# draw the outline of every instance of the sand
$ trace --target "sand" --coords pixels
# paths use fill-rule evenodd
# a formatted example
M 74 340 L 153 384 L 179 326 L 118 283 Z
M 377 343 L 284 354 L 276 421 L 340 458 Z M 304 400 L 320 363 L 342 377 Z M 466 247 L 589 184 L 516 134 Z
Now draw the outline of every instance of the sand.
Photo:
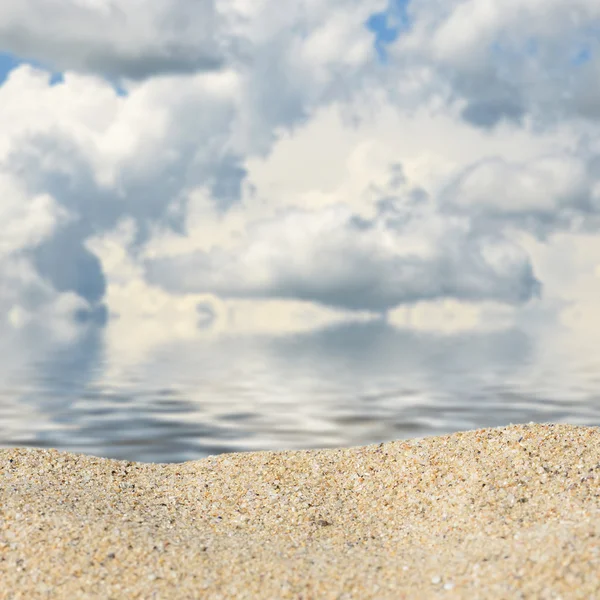
M 0 449 L 0 599 L 67 598 L 211 598 L 305 599 L 494 598 L 600 598 L 600 428 L 532 423 L 346 449 L 227 454 L 179 464 L 150 464 L 111 460 L 51 450 L 18 448 Z

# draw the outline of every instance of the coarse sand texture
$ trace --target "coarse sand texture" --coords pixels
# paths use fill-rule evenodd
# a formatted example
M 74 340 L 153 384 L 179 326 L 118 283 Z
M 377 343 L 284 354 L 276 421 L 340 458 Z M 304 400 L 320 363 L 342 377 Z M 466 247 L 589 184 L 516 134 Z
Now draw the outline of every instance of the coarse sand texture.
M 532 423 L 346 449 L 227 454 L 179 464 L 147 464 L 105 459 L 50 450 L 23 448 L 0 449 L 0 598 L 32 600 L 37 598 L 160 599 L 198 598 L 321 599 L 531 598 L 600 599 L 600 428 Z

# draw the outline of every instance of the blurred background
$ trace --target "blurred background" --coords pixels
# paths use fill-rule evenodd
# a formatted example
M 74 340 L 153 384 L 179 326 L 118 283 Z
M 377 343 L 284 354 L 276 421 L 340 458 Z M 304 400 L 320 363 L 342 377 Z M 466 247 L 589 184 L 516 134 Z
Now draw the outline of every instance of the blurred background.
M 514 1 L 305 0 L 284 6 L 276 0 L 144 0 L 24 0 L 0 7 L 0 446 L 36 446 L 145 462 L 177 462 L 225 452 L 353 446 L 531 421 L 600 425 L 600 4 L 593 0 Z

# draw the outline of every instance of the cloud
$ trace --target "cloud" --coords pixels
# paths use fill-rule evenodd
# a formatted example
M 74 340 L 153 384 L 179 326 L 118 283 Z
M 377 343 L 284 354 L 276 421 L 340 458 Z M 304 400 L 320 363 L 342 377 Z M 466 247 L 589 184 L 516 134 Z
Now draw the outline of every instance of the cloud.
M 78 315 L 91 314 L 89 304 L 82 298 L 71 292 L 58 295 L 49 283 L 38 273 L 31 260 L 25 256 L 13 255 L 0 261 L 0 331 L 2 339 L 12 339 L 11 332 L 18 332 L 23 329 L 27 332 L 36 331 L 38 335 L 44 338 L 48 336 L 61 340 L 71 340 L 80 334 L 77 324 Z
M 0 9 L 0 46 L 22 57 L 42 60 L 58 70 L 90 72 L 117 79 L 124 78 L 138 80 L 166 73 L 186 73 L 220 68 L 223 62 L 223 51 L 218 33 L 218 18 L 213 0 L 197 0 L 192 3 L 182 0 L 152 0 L 148 1 L 130 0 L 119 2 L 95 0 L 25 0 L 18 3 L 4 3 Z
M 461 103 L 463 118 L 477 127 L 490 128 L 504 121 L 523 124 L 528 117 L 542 127 L 571 116 L 597 120 L 600 95 L 598 80 L 598 32 L 600 28 L 600 7 L 594 0 L 552 0 L 546 3 L 535 0 L 520 0 L 480 2 L 476 0 L 445 2 L 431 0 L 410 3 L 411 28 L 400 35 L 395 43 L 388 45 L 389 65 L 404 68 L 407 77 L 419 75 L 424 84 L 417 87 L 414 102 L 424 95 L 441 95 L 447 103 Z M 395 100 L 404 93 L 400 90 L 394 93 Z
M 387 311 L 402 303 L 444 298 L 467 300 L 494 300 L 515 304 L 524 303 L 539 293 L 540 284 L 536 279 L 526 253 L 515 244 L 499 235 L 480 236 L 470 230 L 468 220 L 443 217 L 436 213 L 422 193 L 414 192 L 411 196 L 384 198 L 379 201 L 375 218 L 369 221 L 353 213 L 343 204 L 316 211 L 294 210 L 283 211 L 274 218 L 250 225 L 242 242 L 228 251 L 219 248 L 172 257 L 150 259 L 146 263 L 147 280 L 177 293 L 212 293 L 225 297 L 285 298 L 306 300 L 341 309 L 376 311 Z
M 34 321 L 50 319 L 50 330 L 62 336 L 74 333 L 67 323 L 80 311 L 85 311 L 90 307 L 84 300 L 71 293 L 60 297 L 33 262 L 31 254 L 54 240 L 57 230 L 68 225 L 70 221 L 68 213 L 51 195 L 44 193 L 29 195 L 19 179 L 9 172 L 0 169 L 0 220 L 2 224 L 2 234 L 0 238 L 0 334 L 7 336 L 6 327 L 18 330 Z M 62 278 L 65 274 L 62 256 L 54 256 L 53 268 Z
M 496 228 L 500 226 L 512 226 L 545 239 L 551 232 L 574 230 L 583 231 L 596 228 L 600 223 L 600 181 L 598 175 L 598 158 L 594 153 L 580 151 L 546 155 L 531 160 L 519 162 L 496 157 L 483 159 L 459 173 L 443 192 L 442 197 L 446 207 L 450 207 L 452 213 L 468 214 L 483 228 Z
M 183 234 L 187 199 L 191 189 L 206 188 L 218 211 L 225 212 L 241 198 L 246 173 L 246 156 L 266 153 L 281 127 L 290 127 L 306 118 L 314 106 L 351 93 L 373 59 L 372 36 L 362 25 L 371 8 L 350 8 L 346 1 L 337 2 L 337 13 L 316 5 L 309 10 L 280 11 L 273 2 L 259 8 L 234 1 L 220 3 L 218 9 L 209 2 L 155 2 L 93 3 L 32 0 L 13 6 L 0 7 L 0 40 L 8 50 L 65 72 L 60 83 L 50 86 L 50 74 L 41 68 L 24 65 L 13 70 L 0 90 L 0 166 L 14 177 L 22 192 L 21 210 L 34 210 L 43 221 L 42 198 L 50 198 L 61 217 L 30 243 L 14 234 L 10 250 L 24 255 L 56 299 L 71 291 L 100 311 L 107 285 L 103 265 L 87 246 L 89 237 L 111 231 L 123 218 L 134 218 L 136 235 L 131 251 L 147 242 L 155 228 L 169 227 Z M 127 96 L 120 96 L 101 77 L 126 81 Z M 290 34 L 287 26 L 300 25 Z M 225 47 L 229 63 L 223 63 Z M 338 85 L 345 78 L 349 87 Z
M 569 118 L 595 119 L 600 91 L 593 85 L 598 64 L 593 26 L 600 13 L 592 2 L 442 2 L 436 1 L 355 3 L 348 0 L 309 1 L 282 9 L 276 0 L 204 2 L 121 2 L 28 0 L 0 8 L 0 42 L 8 49 L 65 71 L 62 82 L 50 86 L 50 72 L 24 65 L 12 71 L 0 91 L 0 168 L 12 181 L 10 208 L 26 226 L 18 229 L 16 216 L 4 240 L 6 260 L 24 259 L 48 291 L 49 304 L 66 294 L 75 294 L 84 306 L 77 319 L 104 321 L 110 277 L 102 260 L 90 247 L 90 239 L 108 235 L 126 219 L 133 220 L 135 235 L 126 248 L 134 262 L 151 255 L 164 231 L 174 231 L 177 239 L 193 242 L 191 198 L 201 192 L 209 199 L 212 247 L 157 255 L 145 264 L 150 280 L 176 293 L 209 292 L 223 297 L 299 299 L 342 309 L 386 311 L 398 305 L 440 299 L 525 303 L 541 289 L 530 259 L 513 234 L 520 230 L 540 237 L 559 230 L 593 227 L 600 198 L 595 153 L 569 148 L 546 150 L 544 135 L 559 119 L 571 138 L 581 137 L 581 124 Z M 317 132 L 311 141 L 315 176 L 291 157 L 276 168 L 295 173 L 298 190 L 282 185 L 294 178 L 278 173 L 252 181 L 252 165 L 268 157 L 281 139 L 314 127 Z M 353 158 L 328 156 L 318 120 L 324 106 L 343 115 Z M 422 185 L 375 190 L 381 169 L 372 156 L 390 153 L 385 163 L 404 164 L 407 174 L 424 173 Z M 218 237 L 237 218 L 237 244 L 231 247 Z M 215 319 L 204 305 L 194 317 L 205 325 Z M 378 65 L 375 45 L 384 43 L 389 61 Z M 500 153 L 479 133 L 492 127 Z M 121 97 L 105 79 L 120 80 L 128 93 Z M 447 119 L 416 117 L 418 106 Z M 380 112 L 378 128 L 357 130 Z M 276 194 L 266 186 L 279 178 L 283 182 Z M 394 112 L 405 116 L 401 123 L 386 120 Z
M 0 241 L 0 260 L 7 258 L 15 252 L 28 248 L 32 248 L 37 246 L 52 235 L 53 231 L 62 223 L 67 222 L 67 212 L 48 194 L 41 194 L 31 197 L 16 178 L 9 173 L 0 171 L 0 220 L 2 224 L 2 235 Z
M 91 316 L 78 311 L 77 319 L 105 321 L 106 308 L 101 305 L 107 284 L 100 261 L 85 245 L 91 235 L 112 230 L 123 218 L 132 217 L 136 220 L 137 244 L 145 243 L 154 223 L 164 223 L 178 231 L 184 226 L 177 210 L 187 187 L 202 184 L 208 187 L 216 204 L 223 210 L 238 199 L 245 173 L 238 154 L 227 148 L 230 141 L 228 121 L 233 117 L 236 100 L 236 78 L 230 73 L 201 75 L 180 79 L 155 79 L 135 90 L 126 98 L 118 98 L 109 85 L 95 77 L 68 74 L 63 84 L 49 87 L 43 71 L 26 66 L 12 72 L 7 83 L 0 89 L 0 103 L 5 126 L 0 143 L 0 164 L 4 174 L 4 199 L 0 208 L 5 226 L 0 252 L 26 255 L 41 277 L 57 293 L 74 292 L 93 306 Z M 23 102 L 23 98 L 36 97 L 36 102 Z

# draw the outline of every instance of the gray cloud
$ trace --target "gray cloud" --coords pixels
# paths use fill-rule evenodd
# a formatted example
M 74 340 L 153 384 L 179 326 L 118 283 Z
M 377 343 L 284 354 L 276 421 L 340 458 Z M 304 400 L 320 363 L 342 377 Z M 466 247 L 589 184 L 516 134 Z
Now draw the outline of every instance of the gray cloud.
M 597 229 L 600 224 L 600 181 L 597 156 L 589 150 L 581 149 L 577 152 L 554 153 L 521 163 L 496 157 L 486 158 L 458 173 L 441 194 L 441 206 L 451 214 L 468 215 L 480 230 L 494 230 L 501 226 L 511 226 L 545 239 L 551 233 L 562 230 L 585 231 Z
M 190 255 L 146 260 L 146 278 L 174 293 L 213 293 L 225 297 L 288 298 L 307 300 L 336 308 L 382 312 L 404 303 L 445 298 L 477 301 L 492 300 L 514 304 L 524 303 L 540 293 L 541 286 L 535 277 L 527 255 L 520 247 L 498 234 L 479 235 L 470 230 L 468 220 L 440 217 L 422 197 L 413 198 L 388 198 L 379 204 L 377 217 L 372 220 L 361 218 L 342 205 L 316 211 L 294 210 L 280 213 L 275 218 L 250 226 L 240 246 L 227 250 L 198 251 Z
M 219 45 L 218 21 L 213 0 L 196 0 L 192 3 L 182 0 L 149 0 L 142 4 L 133 0 L 117 3 L 85 4 L 71 0 L 24 0 L 18 3 L 4 3 L 0 9 L 0 45 L 19 56 L 40 61 L 59 71 L 70 70 L 91 72 L 115 79 L 126 78 L 136 80 L 168 73 L 186 73 L 220 68 L 223 63 L 223 52 Z
M 81 237 L 74 227 L 68 227 L 58 235 L 43 243 L 33 250 L 34 263 L 40 275 L 51 282 L 56 291 L 72 291 L 93 304 L 101 300 L 104 296 L 106 289 L 106 283 L 100 262 L 97 257 L 84 247 Z

